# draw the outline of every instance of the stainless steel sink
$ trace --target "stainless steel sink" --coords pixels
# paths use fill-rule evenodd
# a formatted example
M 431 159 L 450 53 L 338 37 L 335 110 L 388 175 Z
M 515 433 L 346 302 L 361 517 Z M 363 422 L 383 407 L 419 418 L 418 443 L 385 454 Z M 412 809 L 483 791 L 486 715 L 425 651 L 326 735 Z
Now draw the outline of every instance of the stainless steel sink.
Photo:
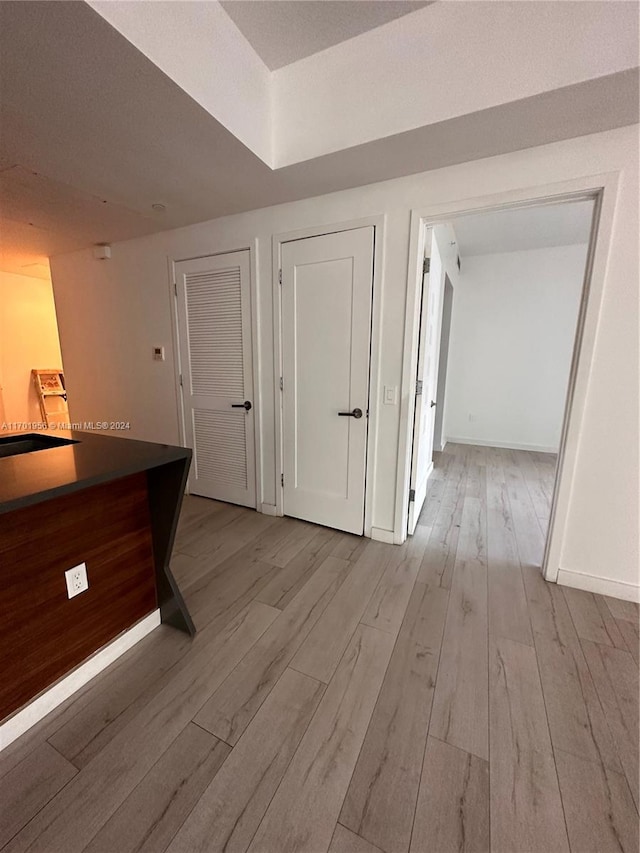
M 29 434 L 13 435 L 0 437 L 0 458 L 11 456 L 78 443 L 76 440 L 62 438 L 55 436 L 43 435 L 35 433 L 27 433 Z

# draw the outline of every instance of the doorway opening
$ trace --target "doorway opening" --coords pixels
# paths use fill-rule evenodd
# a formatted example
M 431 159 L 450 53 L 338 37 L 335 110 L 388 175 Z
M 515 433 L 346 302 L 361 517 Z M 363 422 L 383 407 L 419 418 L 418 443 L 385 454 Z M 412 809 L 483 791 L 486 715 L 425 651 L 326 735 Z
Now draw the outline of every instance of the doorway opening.
M 417 315 L 415 393 L 409 450 L 411 457 L 409 498 L 405 515 L 407 532 L 412 535 L 417 525 L 443 525 L 445 515 L 452 530 L 459 526 L 465 488 L 488 502 L 492 495 L 485 488 L 487 477 L 496 476 L 505 493 L 511 488 L 511 503 L 534 532 L 522 532 L 522 550 L 528 564 L 547 567 L 580 356 L 602 195 L 597 189 L 560 196 L 458 212 L 441 219 L 419 217 L 419 256 L 426 258 L 414 308 Z

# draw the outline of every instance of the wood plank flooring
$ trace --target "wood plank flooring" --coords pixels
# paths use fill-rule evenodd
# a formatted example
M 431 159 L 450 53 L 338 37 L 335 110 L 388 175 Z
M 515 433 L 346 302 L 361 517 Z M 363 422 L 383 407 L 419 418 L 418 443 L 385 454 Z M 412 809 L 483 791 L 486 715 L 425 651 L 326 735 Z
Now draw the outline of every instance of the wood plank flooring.
M 539 570 L 552 493 L 555 457 L 545 454 L 450 444 L 437 459 L 415 535 L 400 548 L 195 497 L 186 498 L 172 566 L 199 629 L 194 640 L 163 625 L 0 755 L 0 844 L 6 853 L 378 853 L 588 853 L 638 853 L 638 677 L 639 617 L 637 605 L 546 583 Z

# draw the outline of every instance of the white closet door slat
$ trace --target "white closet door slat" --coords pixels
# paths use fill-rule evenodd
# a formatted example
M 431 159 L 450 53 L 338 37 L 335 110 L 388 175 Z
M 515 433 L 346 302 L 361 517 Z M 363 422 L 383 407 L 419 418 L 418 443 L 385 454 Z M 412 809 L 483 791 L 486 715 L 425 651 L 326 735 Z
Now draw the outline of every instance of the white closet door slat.
M 248 399 L 253 404 L 249 252 L 245 251 L 176 263 L 177 303 L 185 430 L 187 442 L 193 449 L 194 457 L 189 479 L 190 493 L 255 507 L 256 502 L 254 431 L 254 409 L 233 408 Z

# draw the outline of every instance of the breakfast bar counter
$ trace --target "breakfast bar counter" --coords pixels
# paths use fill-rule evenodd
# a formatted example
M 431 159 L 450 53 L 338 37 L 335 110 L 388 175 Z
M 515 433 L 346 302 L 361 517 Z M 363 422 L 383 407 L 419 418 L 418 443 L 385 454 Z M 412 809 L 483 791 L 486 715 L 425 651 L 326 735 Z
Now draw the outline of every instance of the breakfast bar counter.
M 0 720 L 6 718 L 123 632 L 159 608 L 161 621 L 193 635 L 195 628 L 170 569 L 170 559 L 191 459 L 191 449 L 113 437 L 91 432 L 57 431 L 0 435 L 0 669 L 4 674 L 0 687 Z M 84 566 L 89 588 L 76 594 L 68 589 L 64 572 Z

